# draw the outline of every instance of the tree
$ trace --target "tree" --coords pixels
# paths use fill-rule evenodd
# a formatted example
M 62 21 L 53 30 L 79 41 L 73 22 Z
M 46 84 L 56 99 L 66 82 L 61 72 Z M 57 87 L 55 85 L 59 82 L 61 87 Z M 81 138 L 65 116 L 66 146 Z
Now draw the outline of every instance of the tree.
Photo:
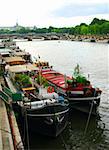
M 96 34 L 101 34 L 101 26 L 97 24 L 93 24 L 95 25 L 89 25 L 89 32 L 91 35 Z
M 19 26 L 16 30 L 14 28 L 13 30 L 5 29 L 5 28 L 0 30 L 0 34 L 9 34 L 18 33 L 22 34 L 35 33 L 53 33 L 51 32 L 56 33 L 67 33 L 75 35 L 79 35 L 80 34 L 84 35 L 91 34 L 91 35 L 96 34 L 105 34 L 109 33 L 109 21 L 102 19 L 101 20 L 97 18 L 94 18 L 90 24 L 88 25 L 84 23 L 81 23 L 81 24 L 74 27 L 64 27 L 58 28 L 50 26 L 49 28 L 38 28 L 35 26 L 34 25 L 33 29 L 25 27 L 23 27 Z
M 108 22 L 108 21 L 103 19 L 99 20 L 98 18 L 94 18 L 90 24 L 90 25 L 99 24 L 100 25 L 106 22 Z
M 82 25 L 81 28 L 80 34 L 85 35 L 87 35 L 89 32 L 88 27 L 84 25 Z
M 81 23 L 80 26 L 89 26 L 87 24 L 83 23 Z
M 73 28 L 75 27 L 71 27 L 69 30 L 69 34 L 74 34 L 75 29 Z
M 48 32 L 53 32 L 54 27 L 50 26 L 49 25 Z
M 104 22 L 106 23 L 102 24 L 101 29 L 101 33 L 104 34 L 108 34 L 109 32 L 109 22 Z
M 75 35 L 80 34 L 81 28 L 80 26 L 76 26 L 74 32 L 74 34 L 77 34 Z

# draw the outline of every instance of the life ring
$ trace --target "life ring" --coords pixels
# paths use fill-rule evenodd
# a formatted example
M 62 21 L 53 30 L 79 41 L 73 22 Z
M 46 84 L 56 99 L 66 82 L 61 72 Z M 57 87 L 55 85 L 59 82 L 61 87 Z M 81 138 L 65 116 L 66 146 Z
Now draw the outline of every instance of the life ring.
M 54 88 L 51 86 L 49 86 L 47 90 L 48 93 L 53 93 L 54 92 Z

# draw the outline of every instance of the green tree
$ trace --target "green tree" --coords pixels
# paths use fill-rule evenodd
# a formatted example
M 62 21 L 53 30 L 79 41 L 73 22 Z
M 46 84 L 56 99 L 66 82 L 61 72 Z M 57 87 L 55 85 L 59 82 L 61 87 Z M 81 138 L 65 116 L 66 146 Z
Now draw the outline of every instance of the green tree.
M 74 32 L 75 36 L 76 35 L 80 34 L 81 28 L 80 26 L 76 26 Z
M 97 24 L 93 24 L 95 25 L 89 25 L 89 33 L 93 35 L 94 33 L 96 35 L 97 33 L 97 35 L 101 33 L 101 26 Z
M 103 19 L 99 20 L 98 18 L 94 18 L 90 24 L 90 25 L 99 24 L 100 25 L 106 22 L 108 22 L 108 21 Z
M 80 34 L 85 35 L 87 35 L 89 33 L 88 26 L 82 25 L 81 28 Z
M 107 23 L 103 23 L 101 27 L 101 33 L 104 34 L 108 34 L 109 32 L 109 22 L 105 22 Z

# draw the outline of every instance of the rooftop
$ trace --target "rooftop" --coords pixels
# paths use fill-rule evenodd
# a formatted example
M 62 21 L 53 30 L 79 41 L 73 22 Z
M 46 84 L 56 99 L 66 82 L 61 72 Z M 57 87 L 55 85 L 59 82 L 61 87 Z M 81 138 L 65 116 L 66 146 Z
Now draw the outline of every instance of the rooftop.
M 11 73 L 12 72 L 17 73 L 31 71 L 29 72 L 34 71 L 35 71 L 39 69 L 32 64 L 26 64 L 24 65 L 19 65 L 9 66 L 8 69 Z
M 28 53 L 23 51 L 21 52 L 14 52 L 15 55 L 18 56 L 31 55 Z
M 18 62 L 16 61 L 21 62 L 25 62 L 25 61 L 22 57 L 18 57 L 14 56 L 16 57 L 12 56 L 13 57 L 7 57 L 3 59 L 7 62 L 6 63 Z

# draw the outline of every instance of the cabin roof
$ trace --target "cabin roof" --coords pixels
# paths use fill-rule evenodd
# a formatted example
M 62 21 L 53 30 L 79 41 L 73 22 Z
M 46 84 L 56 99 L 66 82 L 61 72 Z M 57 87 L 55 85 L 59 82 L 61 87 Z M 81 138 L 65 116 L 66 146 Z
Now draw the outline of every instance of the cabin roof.
M 0 48 L 0 52 L 11 52 L 11 50 L 7 48 L 2 48 L 1 50 Z
M 39 69 L 32 64 L 25 64 L 23 65 L 19 65 L 9 66 L 8 68 L 9 72 L 12 72 L 17 73 L 21 72 L 34 71 Z
M 17 56 L 20 56 L 29 55 L 29 53 L 25 52 L 15 52 L 13 53 Z
M 18 57 L 14 56 L 16 57 L 13 56 L 11 57 L 6 57 L 5 59 L 6 63 L 10 63 L 19 61 L 20 63 L 20 61 L 25 62 L 25 61 L 22 57 Z
M 2 56 L 6 55 L 10 55 L 10 53 L 8 52 L 0 52 L 0 53 Z
M 1 55 L 6 54 L 10 54 L 12 51 L 9 49 L 7 49 L 3 48 L 5 49 L 0 49 L 0 53 Z

